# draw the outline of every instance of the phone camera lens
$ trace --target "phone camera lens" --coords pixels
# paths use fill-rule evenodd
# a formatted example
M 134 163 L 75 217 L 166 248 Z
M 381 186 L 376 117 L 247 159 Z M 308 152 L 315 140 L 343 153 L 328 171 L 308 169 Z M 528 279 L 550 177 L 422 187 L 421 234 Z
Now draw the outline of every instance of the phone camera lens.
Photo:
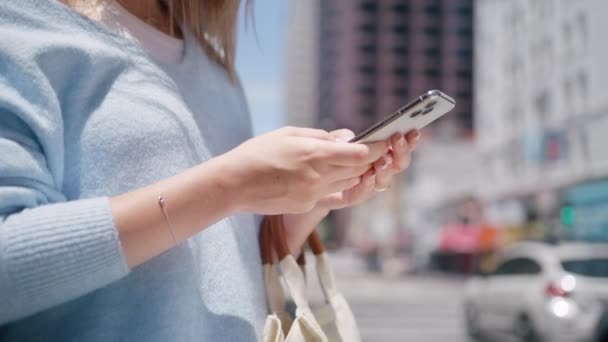
M 432 107 L 425 109 L 422 113 L 422 115 L 425 115 L 433 111 L 434 109 L 434 107 Z
M 433 107 L 437 104 L 437 100 L 433 100 L 426 104 L 425 108 L 429 108 Z
M 410 117 L 413 118 L 423 113 L 423 110 L 421 109 L 419 109 L 415 111 L 410 114 Z

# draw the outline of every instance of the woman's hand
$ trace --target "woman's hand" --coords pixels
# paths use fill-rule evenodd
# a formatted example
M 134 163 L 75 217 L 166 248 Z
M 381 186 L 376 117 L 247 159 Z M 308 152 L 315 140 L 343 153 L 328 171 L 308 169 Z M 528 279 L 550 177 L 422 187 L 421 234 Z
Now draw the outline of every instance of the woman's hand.
M 395 133 L 388 141 L 390 148 L 388 152 L 381 158 L 375 161 L 372 168 L 365 173 L 361 178 L 361 182 L 357 185 L 344 191 L 331 194 L 323 198 L 317 205 L 330 210 L 343 208 L 357 205 L 371 198 L 377 193 L 390 188 L 394 177 L 408 168 L 411 161 L 411 154 L 416 148 L 420 135 L 418 129 L 405 134 Z M 345 139 L 350 139 L 353 135 L 352 131 L 346 130 L 333 131 L 332 134 Z
M 337 140 L 336 136 L 322 130 L 290 127 L 286 127 L 249 140 L 233 150 L 219 157 L 226 169 L 225 178 L 234 180 L 234 184 L 240 189 L 238 210 L 267 214 L 308 212 L 316 206 L 320 200 L 331 194 L 340 193 L 359 184 L 362 176 L 376 160 L 389 151 L 389 143 L 385 141 L 371 144 L 349 144 Z
M 220 220 L 237 212 L 247 211 L 266 214 L 309 212 L 324 196 L 351 188 L 360 182 L 360 176 L 367 171 L 372 163 L 386 153 L 389 147 L 386 141 L 370 145 L 349 144 L 338 142 L 334 136 L 322 130 L 286 127 L 249 140 L 229 152 L 154 184 L 112 197 L 110 201 L 113 216 L 128 265 L 132 267 L 144 262 Z M 163 206 L 159 205 L 159 194 L 163 197 Z
M 380 190 L 388 188 L 392 183 L 393 177 L 408 168 L 411 160 L 411 153 L 416 147 L 421 133 L 417 130 L 404 134 L 395 134 L 389 140 L 390 150 L 380 158 L 374 162 L 372 167 L 362 175 L 359 184 L 343 191 L 330 194 L 321 199 L 313 209 L 305 213 L 284 215 L 284 221 L 286 229 L 286 235 L 290 249 L 294 254 L 298 253 L 307 237 L 323 218 L 328 214 L 330 210 L 343 208 L 359 204 L 371 198 Z M 355 135 L 350 130 L 339 130 L 330 133 L 340 140 L 347 141 Z

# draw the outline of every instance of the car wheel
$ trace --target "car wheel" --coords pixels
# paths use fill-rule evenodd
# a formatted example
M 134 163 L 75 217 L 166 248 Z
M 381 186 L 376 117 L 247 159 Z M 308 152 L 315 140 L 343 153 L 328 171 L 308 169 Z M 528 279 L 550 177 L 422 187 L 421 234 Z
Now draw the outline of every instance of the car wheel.
M 527 315 L 524 314 L 519 317 L 516 322 L 514 329 L 515 334 L 521 342 L 541 342 L 541 339 L 537 333 L 534 327 L 532 322 Z
M 472 304 L 468 304 L 465 308 L 465 314 L 466 326 L 467 332 L 470 338 L 474 341 L 482 341 L 483 339 L 482 334 L 477 322 L 478 318 L 477 311 Z

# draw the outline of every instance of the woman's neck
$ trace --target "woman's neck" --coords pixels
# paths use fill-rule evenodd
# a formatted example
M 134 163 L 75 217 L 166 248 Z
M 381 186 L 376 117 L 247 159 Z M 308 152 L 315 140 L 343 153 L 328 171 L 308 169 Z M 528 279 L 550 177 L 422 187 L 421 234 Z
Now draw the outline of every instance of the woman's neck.
M 119 4 L 132 14 L 136 16 L 145 22 L 168 35 L 178 38 L 182 38 L 181 32 L 178 27 L 171 19 L 168 9 L 158 0 L 117 0 Z M 171 27 L 172 23 L 175 27 Z
M 183 38 L 182 32 L 177 24 L 174 20 L 171 20 L 168 9 L 158 0 L 113 0 L 118 2 L 124 9 L 156 29 L 168 35 L 181 39 Z M 76 10 L 90 17 L 95 20 L 99 20 L 95 16 L 95 11 L 90 8 L 90 1 L 82 1 L 78 0 L 74 1 L 64 0 L 59 0 L 62 2 L 72 7 Z

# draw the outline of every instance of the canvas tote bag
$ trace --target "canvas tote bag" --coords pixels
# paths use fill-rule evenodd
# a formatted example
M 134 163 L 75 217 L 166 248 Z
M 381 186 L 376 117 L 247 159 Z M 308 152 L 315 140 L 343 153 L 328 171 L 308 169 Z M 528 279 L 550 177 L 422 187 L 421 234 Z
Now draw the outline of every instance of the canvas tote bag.
M 360 342 L 361 338 L 351 309 L 341 292 L 337 289 L 324 246 L 316 231 L 311 234 L 307 241 L 315 257 L 315 271 L 325 298 L 325 303 L 314 310 L 310 308 L 307 293 L 306 277 L 303 271 L 304 257 L 300 257 L 297 263 L 288 249 L 281 215 L 265 217 L 260 233 L 260 241 L 268 306 L 271 314 L 267 318 L 264 330 L 264 342 L 324 341 L 333 342 Z M 284 281 L 287 291 L 290 295 L 296 307 L 295 317 L 291 317 L 285 307 L 286 301 L 285 292 L 280 279 Z M 278 262 L 273 265 L 273 249 L 278 257 Z M 277 267 L 282 272 L 280 277 L 277 271 Z

